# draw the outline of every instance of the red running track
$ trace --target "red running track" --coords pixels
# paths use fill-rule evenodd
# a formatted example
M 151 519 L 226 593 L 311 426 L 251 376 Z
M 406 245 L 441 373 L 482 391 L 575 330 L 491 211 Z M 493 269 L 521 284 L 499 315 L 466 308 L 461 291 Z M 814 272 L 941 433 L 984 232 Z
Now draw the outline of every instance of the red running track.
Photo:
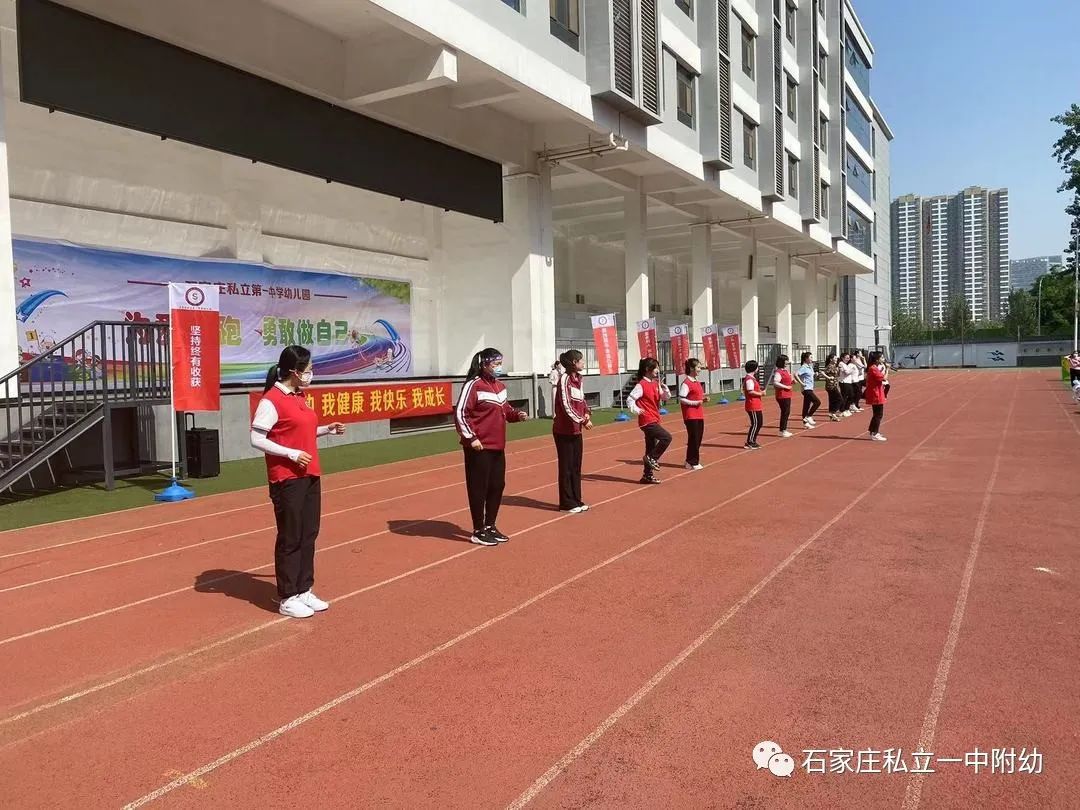
M 302 623 L 273 614 L 270 511 L 260 490 L 0 535 L 0 645 L 4 658 L 0 740 L 6 807 L 181 805 L 255 807 L 284 802 L 317 806 L 564 807 L 950 807 L 1075 807 L 1080 645 L 1074 498 L 1080 431 L 1063 391 L 1045 372 L 953 372 L 897 374 L 880 445 L 864 440 L 868 413 L 781 441 L 768 427 L 762 452 L 741 451 L 744 414 L 732 406 L 710 410 L 703 472 L 666 469 L 662 487 L 638 487 L 640 436 L 632 425 L 598 429 L 586 439 L 586 516 L 554 513 L 554 458 L 549 438 L 513 444 L 504 528 L 514 540 L 490 550 L 464 543 L 463 488 L 455 454 L 328 477 L 318 570 L 319 592 L 335 603 L 328 613 Z M 805 750 L 902 750 L 910 768 L 920 747 L 945 759 L 994 748 L 1039 749 L 1042 773 L 993 774 L 955 763 L 940 763 L 935 774 L 796 772 L 787 780 L 754 768 L 751 750 L 761 740 L 775 740 L 802 765 Z M 673 416 L 669 463 L 681 462 L 682 427 Z

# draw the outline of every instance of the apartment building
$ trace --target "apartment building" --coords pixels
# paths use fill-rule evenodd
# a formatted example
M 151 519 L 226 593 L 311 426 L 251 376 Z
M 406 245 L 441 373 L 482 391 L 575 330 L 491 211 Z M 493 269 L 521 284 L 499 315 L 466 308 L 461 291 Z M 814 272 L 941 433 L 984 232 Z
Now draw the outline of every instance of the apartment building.
M 892 250 L 894 295 L 905 311 L 938 325 L 944 321 L 951 299 L 963 296 L 975 321 L 995 321 L 1006 315 L 1010 285 L 1008 190 L 970 187 L 956 194 L 927 197 L 908 195 L 896 198 L 892 203 L 891 220 L 894 231 Z
M 1052 268 L 1063 264 L 1062 254 L 1019 259 L 1010 261 L 1010 282 L 1012 290 L 1031 290 L 1038 278 L 1048 272 Z

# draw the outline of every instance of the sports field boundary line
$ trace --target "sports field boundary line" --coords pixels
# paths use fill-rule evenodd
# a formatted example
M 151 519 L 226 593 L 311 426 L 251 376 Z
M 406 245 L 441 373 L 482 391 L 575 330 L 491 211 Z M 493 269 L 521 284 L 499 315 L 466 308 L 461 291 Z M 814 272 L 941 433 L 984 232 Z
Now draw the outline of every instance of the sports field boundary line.
M 945 699 L 948 681 L 965 614 L 976 565 L 986 527 L 994 492 L 1015 407 L 1018 387 L 1015 383 L 1009 409 L 997 448 L 990 478 L 985 489 L 968 554 L 962 574 L 953 612 L 932 686 L 918 744 L 918 751 L 930 751 L 936 736 L 937 725 Z M 924 777 L 923 773 L 910 773 L 902 806 L 903 810 L 917 810 L 920 804 Z
M 123 810 L 132 810 L 154 801 L 175 790 L 272 741 L 381 684 L 474 636 L 596 572 L 677 531 L 696 520 L 774 483 L 859 439 L 852 437 L 837 442 L 837 444 L 782 472 L 675 524 L 656 534 L 570 577 L 506 611 L 462 633 L 393 669 L 353 689 L 199 768 L 184 775 L 125 805 Z M 940 423 L 930 435 L 932 436 L 961 410 L 957 410 Z M 598 505 L 623 498 L 637 490 L 633 490 L 605 500 Z M 924 402 L 903 412 L 897 418 L 925 406 Z M 561 516 L 539 524 L 536 528 L 566 518 Z M 676 480 L 690 475 L 692 471 L 685 471 L 670 480 Z M 894 467 L 898 466 L 914 451 L 909 451 Z M 929 436 L 916 446 L 921 448 Z M 929 401 L 946 395 L 940 394 Z
M 244 631 L 229 638 L 177 656 L 106 682 L 55 700 L 36 708 L 26 710 L 9 718 L 0 719 L 0 727 L 25 718 L 128 681 L 147 673 L 193 657 L 229 642 L 277 625 L 283 619 L 275 619 Z M 352 592 L 333 598 L 333 602 L 339 602 L 395 582 L 440 564 L 482 550 L 479 546 L 449 556 L 396 576 L 372 586 L 367 586 Z M 518 531 L 514 535 L 519 536 L 544 527 L 559 520 L 568 519 L 571 515 L 561 514 L 555 517 Z M 730 460 L 754 452 L 743 450 L 710 463 L 706 468 L 718 466 Z M 838 444 L 824 453 L 814 457 L 814 460 L 854 441 L 860 441 L 856 436 L 838 440 Z M 930 402 L 940 399 L 945 394 L 939 394 L 922 403 L 899 413 L 895 418 L 900 418 Z M 596 503 L 597 507 L 615 501 L 634 493 L 639 490 L 631 490 Z M 683 471 L 670 480 L 675 480 L 690 475 L 692 471 Z M 419 522 L 426 522 L 436 518 L 429 518 Z M 780 441 L 765 446 L 779 445 Z M 797 467 L 787 471 L 793 473 Z
M 625 702 L 507 806 L 507 810 L 519 810 L 529 804 L 654 690 L 674 671 L 718 632 L 776 578 L 795 562 L 810 546 L 823 536 L 864 500 L 876 491 L 878 487 L 958 415 L 963 412 L 965 406 L 975 400 L 973 395 L 950 414 L 854 499 L 798 546 L 728 609 L 724 614 L 657 672 Z

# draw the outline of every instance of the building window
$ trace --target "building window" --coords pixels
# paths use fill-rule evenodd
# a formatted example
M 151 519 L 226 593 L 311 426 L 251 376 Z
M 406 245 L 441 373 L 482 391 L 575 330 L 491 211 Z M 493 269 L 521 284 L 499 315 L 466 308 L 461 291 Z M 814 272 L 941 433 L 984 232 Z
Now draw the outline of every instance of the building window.
M 695 75 L 682 65 L 678 64 L 676 70 L 677 92 L 677 116 L 679 121 L 689 127 L 694 128 L 695 100 Z
M 550 30 L 551 34 L 576 50 L 579 50 L 580 36 L 580 0 L 550 0 Z
M 828 67 L 828 56 L 824 48 L 819 47 L 818 62 L 819 82 L 824 89 L 828 87 L 827 75 Z
M 756 169 L 757 145 L 757 125 L 745 116 L 743 116 L 743 142 L 744 164 L 751 169 Z
M 786 7 L 786 15 L 785 19 L 786 37 L 794 45 L 796 36 L 796 6 L 789 4 Z
M 828 138 L 829 125 L 829 121 L 825 116 L 821 116 L 819 123 L 819 144 L 822 154 L 827 154 L 828 150 L 829 136 Z
M 787 115 L 793 122 L 797 121 L 797 85 L 795 81 L 789 77 L 787 80 Z
M 848 230 L 847 241 L 854 247 L 870 257 L 871 254 L 871 225 L 870 221 L 849 204 L 846 211 Z
M 829 194 L 830 188 L 828 184 L 822 182 L 820 188 L 820 203 L 821 219 L 825 220 L 829 220 Z
M 878 257 L 876 253 L 873 255 L 874 273 L 874 283 L 876 286 L 879 282 L 878 269 Z M 876 296 L 875 298 L 875 314 L 876 312 Z M 876 227 L 876 221 L 875 223 L 875 229 Z M 876 313 L 875 316 L 876 319 Z
M 799 160 L 788 152 L 787 160 L 788 164 L 788 184 L 789 196 L 798 200 L 798 178 Z
M 755 35 L 744 23 L 741 27 L 741 43 L 742 69 L 745 75 L 752 79 L 755 75 L 754 65 L 755 59 Z
M 521 0 L 502 0 L 503 3 L 509 6 L 516 11 L 521 11 Z
M 692 18 L 693 17 L 692 0 L 675 0 L 676 6 L 688 16 Z

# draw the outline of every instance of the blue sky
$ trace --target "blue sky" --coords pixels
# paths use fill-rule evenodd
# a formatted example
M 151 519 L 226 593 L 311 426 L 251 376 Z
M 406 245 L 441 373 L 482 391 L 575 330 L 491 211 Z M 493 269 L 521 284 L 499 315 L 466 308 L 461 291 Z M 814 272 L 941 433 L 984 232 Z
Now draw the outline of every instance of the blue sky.
M 896 135 L 892 153 L 892 197 L 908 193 L 931 194 L 952 193 L 970 185 L 1010 188 L 1011 258 L 1060 253 L 1068 240 L 1068 219 L 1063 211 L 1067 196 L 1055 193 L 1063 175 L 1050 153 L 1062 129 L 1048 120 L 1080 100 L 1080 0 L 854 0 L 853 4 L 876 49 L 871 93 Z

